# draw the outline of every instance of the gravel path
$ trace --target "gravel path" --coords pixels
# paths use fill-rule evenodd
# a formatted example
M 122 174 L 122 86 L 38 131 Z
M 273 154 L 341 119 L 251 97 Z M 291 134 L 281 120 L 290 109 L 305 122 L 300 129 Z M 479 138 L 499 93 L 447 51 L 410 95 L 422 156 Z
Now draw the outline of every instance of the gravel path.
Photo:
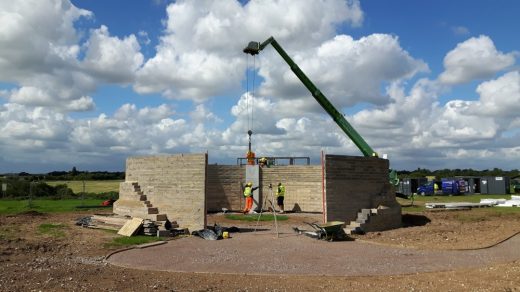
M 280 238 L 271 230 L 253 232 L 233 233 L 230 239 L 214 241 L 205 240 L 194 236 L 170 241 L 166 244 L 140 249 L 133 249 L 113 254 L 108 259 L 109 263 L 118 266 L 140 269 L 185 272 L 190 272 L 271 275 L 285 274 L 298 275 L 359 276 L 384 275 L 395 275 L 452 270 L 481 267 L 493 264 L 511 262 L 520 259 L 520 234 L 493 247 L 475 250 L 451 251 L 407 249 L 355 241 L 331 242 L 322 241 L 296 234 L 286 227 L 281 229 Z

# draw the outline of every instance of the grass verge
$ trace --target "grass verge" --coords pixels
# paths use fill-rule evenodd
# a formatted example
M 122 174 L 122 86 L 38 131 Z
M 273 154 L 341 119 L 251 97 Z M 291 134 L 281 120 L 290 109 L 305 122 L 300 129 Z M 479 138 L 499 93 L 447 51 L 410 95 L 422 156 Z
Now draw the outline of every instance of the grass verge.
M 105 244 L 104 247 L 108 249 L 113 249 L 122 248 L 130 246 L 143 244 L 153 242 L 164 240 L 164 238 L 159 237 L 140 235 L 136 235 L 138 236 L 133 236 L 129 237 L 123 236 L 114 238 L 111 242 Z
M 52 223 L 43 223 L 45 224 L 40 224 L 38 227 L 38 233 L 44 235 L 49 235 L 53 237 L 64 237 L 65 235 L 64 229 L 67 227 L 63 224 L 57 223 L 58 224 Z
M 95 209 L 103 203 L 103 199 L 68 199 L 58 200 L 42 199 L 32 200 L 33 201 L 25 200 L 0 200 L 0 214 L 15 214 L 33 211 L 44 213 L 67 212 L 77 211 L 79 206 L 94 206 L 90 209 Z

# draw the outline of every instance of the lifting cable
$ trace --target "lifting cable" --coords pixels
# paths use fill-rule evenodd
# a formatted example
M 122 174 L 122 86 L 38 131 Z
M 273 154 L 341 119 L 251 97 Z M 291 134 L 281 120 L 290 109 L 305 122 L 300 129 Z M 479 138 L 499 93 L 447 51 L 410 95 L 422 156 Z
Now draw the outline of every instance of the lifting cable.
M 253 61 L 252 80 L 252 93 L 250 97 L 251 97 L 251 110 L 250 115 L 251 121 L 251 125 L 250 129 L 252 130 L 254 123 L 254 108 L 255 90 L 255 86 L 256 68 L 256 56 L 253 56 Z
M 250 68 L 249 59 L 249 55 L 246 55 L 246 102 L 247 122 L 248 130 L 252 130 L 254 122 L 254 106 L 255 88 L 255 84 L 256 56 L 253 56 L 253 61 L 252 68 Z M 252 78 L 251 93 L 249 87 L 250 79 L 249 75 L 252 74 Z

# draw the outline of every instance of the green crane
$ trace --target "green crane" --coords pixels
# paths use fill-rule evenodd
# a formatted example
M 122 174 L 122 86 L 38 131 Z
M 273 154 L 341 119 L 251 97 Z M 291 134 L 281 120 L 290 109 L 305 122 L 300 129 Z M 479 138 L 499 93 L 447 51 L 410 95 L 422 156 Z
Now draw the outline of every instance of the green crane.
M 304 73 L 294 61 L 289 56 L 274 38 L 272 36 L 262 43 L 258 42 L 250 42 L 247 47 L 243 49 L 243 52 L 254 56 L 264 49 L 270 43 L 286 62 L 294 73 L 310 92 L 315 99 L 359 149 L 365 157 L 378 157 L 378 155 L 366 142 L 344 117 L 325 96 Z M 397 174 L 394 170 L 390 170 L 390 182 L 394 185 L 398 184 Z

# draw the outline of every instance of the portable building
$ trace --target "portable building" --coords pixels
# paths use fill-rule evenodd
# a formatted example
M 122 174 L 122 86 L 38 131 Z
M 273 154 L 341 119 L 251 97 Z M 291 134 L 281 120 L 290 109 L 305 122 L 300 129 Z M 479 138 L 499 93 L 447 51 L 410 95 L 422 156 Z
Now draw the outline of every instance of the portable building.
M 508 182 L 510 181 L 509 177 L 482 177 L 480 181 L 480 193 L 483 194 L 508 194 L 510 193 L 509 188 L 510 183 Z

